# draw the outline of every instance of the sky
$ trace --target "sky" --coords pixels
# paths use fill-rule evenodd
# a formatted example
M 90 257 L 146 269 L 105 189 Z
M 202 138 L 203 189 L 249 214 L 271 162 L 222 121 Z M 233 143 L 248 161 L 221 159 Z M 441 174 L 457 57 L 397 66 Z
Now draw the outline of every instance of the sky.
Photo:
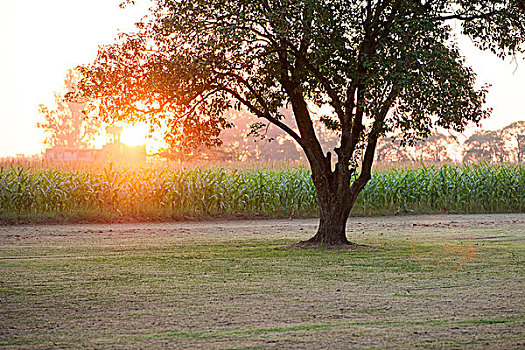
M 118 33 L 133 30 L 135 24 L 147 11 L 149 4 L 147 0 L 137 0 L 135 5 L 122 9 L 118 6 L 122 0 L 0 0 L 0 157 L 13 156 L 17 154 L 39 154 L 42 150 L 43 134 L 34 124 L 42 119 L 38 112 L 38 104 L 53 105 L 53 92 L 62 90 L 64 77 L 67 70 L 94 60 L 99 45 L 111 43 Z M 492 83 L 486 105 L 493 108 L 492 117 L 483 122 L 483 127 L 489 129 L 497 129 L 514 121 L 525 120 L 525 60 L 519 59 L 515 62 L 503 61 L 489 53 L 477 50 L 468 39 L 461 38 L 460 46 L 470 65 L 478 75 L 478 83 Z
M 95 59 L 99 44 L 110 44 L 119 32 L 133 31 L 134 25 L 147 11 L 149 5 L 146 1 L 138 0 L 136 5 L 122 9 L 118 6 L 123 0 L 0 0 L 0 157 L 11 156 L 18 154 L 36 154 L 42 151 L 43 134 L 34 124 L 43 120 L 38 111 L 38 104 L 52 105 L 54 101 L 54 92 L 63 90 L 64 77 L 68 69 L 91 62 Z

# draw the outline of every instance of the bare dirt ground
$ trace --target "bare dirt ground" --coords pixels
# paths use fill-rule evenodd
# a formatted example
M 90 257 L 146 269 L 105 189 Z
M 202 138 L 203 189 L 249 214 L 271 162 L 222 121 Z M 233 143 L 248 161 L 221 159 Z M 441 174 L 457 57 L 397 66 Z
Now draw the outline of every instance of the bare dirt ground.
M 317 220 L 275 220 L 153 224 L 0 226 L 0 348 L 12 349 L 83 348 L 181 348 L 227 349 L 276 348 L 440 348 L 525 349 L 525 214 L 502 215 L 445 215 L 351 218 L 347 224 L 350 241 L 372 245 L 370 249 L 330 251 L 291 249 L 276 249 L 310 237 L 316 232 Z

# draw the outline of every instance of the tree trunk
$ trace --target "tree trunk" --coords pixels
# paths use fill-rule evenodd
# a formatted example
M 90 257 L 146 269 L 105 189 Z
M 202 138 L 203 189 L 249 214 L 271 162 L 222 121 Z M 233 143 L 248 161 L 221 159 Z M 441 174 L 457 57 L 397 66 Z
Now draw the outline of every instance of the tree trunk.
M 300 243 L 307 244 L 317 244 L 339 246 L 346 245 L 357 246 L 359 245 L 348 241 L 346 234 L 346 225 L 348 217 L 358 195 L 364 188 L 371 177 L 371 167 L 375 150 L 376 140 L 373 140 L 367 148 L 361 173 L 358 178 L 351 184 L 352 172 L 347 165 L 343 167 L 338 162 L 335 171 L 331 171 L 329 167 L 321 167 L 314 163 L 312 165 L 312 178 L 316 191 L 320 215 L 320 221 L 317 233 L 310 239 Z M 327 160 L 329 163 L 330 155 L 328 154 Z
M 330 186 L 326 183 L 322 184 L 318 183 L 314 180 L 316 184 L 318 203 L 320 214 L 320 222 L 316 235 L 302 243 L 311 244 L 334 245 L 355 245 L 348 241 L 346 235 L 346 224 L 351 209 L 355 201 L 356 196 L 352 195 L 350 184 L 348 179 L 343 186 Z M 328 177 L 322 177 L 326 180 Z
M 336 245 L 351 245 L 346 236 L 346 224 L 348 216 L 341 212 L 340 208 L 332 207 L 321 211 L 320 214 L 320 223 L 316 234 L 304 243 L 311 244 Z

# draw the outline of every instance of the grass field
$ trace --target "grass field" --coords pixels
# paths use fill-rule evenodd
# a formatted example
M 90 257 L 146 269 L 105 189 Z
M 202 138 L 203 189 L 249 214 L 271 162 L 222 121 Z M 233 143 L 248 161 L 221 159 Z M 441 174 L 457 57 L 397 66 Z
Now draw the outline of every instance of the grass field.
M 290 248 L 290 244 L 313 235 L 317 223 L 316 219 L 154 224 L 0 226 L 0 347 L 4 349 L 92 348 L 153 349 L 175 348 L 180 349 L 337 348 L 435 348 L 524 349 L 525 342 L 525 214 L 500 215 L 451 215 L 351 218 L 348 227 L 349 240 L 372 246 L 366 249 L 321 251 Z

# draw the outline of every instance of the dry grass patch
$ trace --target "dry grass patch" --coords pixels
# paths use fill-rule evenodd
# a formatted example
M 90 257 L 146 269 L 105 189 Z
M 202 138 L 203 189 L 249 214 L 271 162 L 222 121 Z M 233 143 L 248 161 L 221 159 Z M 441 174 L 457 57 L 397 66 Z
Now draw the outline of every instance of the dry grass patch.
M 0 227 L 0 347 L 5 348 L 210 348 L 319 348 L 380 347 L 396 348 L 419 347 L 523 348 L 525 336 L 524 299 L 525 215 L 517 215 L 425 216 L 351 219 L 348 228 L 349 240 L 373 247 L 354 250 L 276 249 L 309 237 L 315 232 L 316 220 L 245 221 L 183 224 L 92 225 Z

